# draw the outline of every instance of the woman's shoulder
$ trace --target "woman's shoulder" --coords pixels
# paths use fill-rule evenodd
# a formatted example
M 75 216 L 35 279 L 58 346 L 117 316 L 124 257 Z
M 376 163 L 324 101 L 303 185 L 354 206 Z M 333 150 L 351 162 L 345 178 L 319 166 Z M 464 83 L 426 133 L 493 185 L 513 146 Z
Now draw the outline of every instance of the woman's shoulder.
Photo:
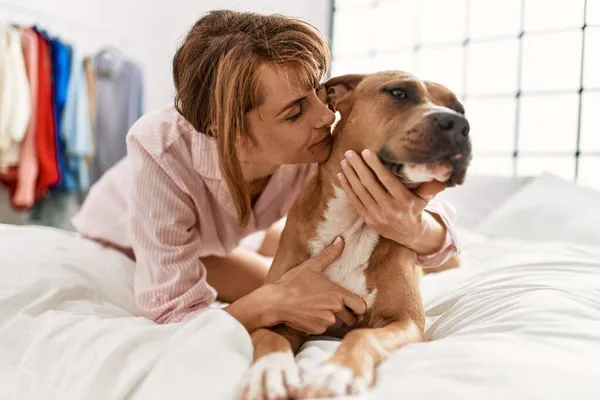
M 185 145 L 189 143 L 189 139 L 192 134 L 196 132 L 190 123 L 185 120 L 177 111 L 173 106 L 171 106 L 148 112 L 141 117 L 133 124 L 128 133 L 127 138 L 128 144 L 135 142 L 154 158 L 158 158 L 171 150 L 174 145 L 179 144 Z

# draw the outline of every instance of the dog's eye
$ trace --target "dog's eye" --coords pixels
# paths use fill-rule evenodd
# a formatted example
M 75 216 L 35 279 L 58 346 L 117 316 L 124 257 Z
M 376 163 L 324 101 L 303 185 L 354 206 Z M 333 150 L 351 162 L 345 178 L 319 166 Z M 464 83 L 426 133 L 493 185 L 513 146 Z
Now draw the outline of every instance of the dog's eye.
M 402 89 L 394 88 L 396 89 L 391 89 L 390 92 L 392 95 L 393 96 L 400 99 L 404 99 L 408 98 L 408 96 L 406 92 Z

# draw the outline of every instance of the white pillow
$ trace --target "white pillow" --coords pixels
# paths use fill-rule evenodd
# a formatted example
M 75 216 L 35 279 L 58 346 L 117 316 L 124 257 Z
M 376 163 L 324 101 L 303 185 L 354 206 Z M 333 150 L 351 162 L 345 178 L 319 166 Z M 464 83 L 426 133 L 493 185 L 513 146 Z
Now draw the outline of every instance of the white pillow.
M 550 174 L 543 174 L 529 183 L 511 197 L 495 210 L 476 227 L 477 232 L 493 236 L 501 236 L 527 240 L 556 241 L 562 241 L 589 244 L 600 244 L 600 192 L 587 187 L 583 187 Z
M 472 228 L 482 222 L 493 210 L 497 208 L 508 198 L 533 178 L 529 177 L 511 177 L 484 175 L 468 175 L 466 180 L 463 185 L 447 189 L 440 193 L 437 198 L 448 201 L 457 211 L 457 224 L 459 227 Z

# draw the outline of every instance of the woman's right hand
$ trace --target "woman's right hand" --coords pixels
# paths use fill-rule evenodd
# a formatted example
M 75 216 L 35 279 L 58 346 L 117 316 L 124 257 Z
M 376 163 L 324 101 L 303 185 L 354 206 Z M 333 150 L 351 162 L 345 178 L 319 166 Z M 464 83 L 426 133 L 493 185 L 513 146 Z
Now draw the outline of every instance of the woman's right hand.
M 274 317 L 277 323 L 282 323 L 296 330 L 311 334 L 322 334 L 331 326 L 336 323 L 336 317 L 342 320 L 346 325 L 351 326 L 357 322 L 357 316 L 366 313 L 366 304 L 363 299 L 325 277 L 322 272 L 327 267 L 341 254 L 345 242 L 340 238 L 336 238 L 333 244 L 327 247 L 317 256 L 308 260 L 288 271 L 277 281 L 270 285 L 273 296 Z

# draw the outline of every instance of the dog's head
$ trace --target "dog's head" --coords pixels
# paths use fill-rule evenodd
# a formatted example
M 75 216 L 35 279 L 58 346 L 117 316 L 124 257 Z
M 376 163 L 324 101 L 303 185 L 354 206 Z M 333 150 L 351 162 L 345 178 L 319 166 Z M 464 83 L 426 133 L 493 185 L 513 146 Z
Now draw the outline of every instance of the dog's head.
M 325 83 L 327 102 L 332 110 L 339 111 L 341 118 L 334 135 L 343 130 L 343 136 L 335 139 L 342 141 L 344 147 L 357 150 L 367 148 L 377 153 L 384 164 L 405 183 L 418 183 L 436 180 L 447 183 L 449 187 L 463 183 L 471 157 L 471 143 L 469 135 L 469 124 L 464 114 L 463 106 L 449 89 L 437 83 L 422 81 L 407 72 L 386 71 L 372 74 L 339 76 L 331 79 Z

